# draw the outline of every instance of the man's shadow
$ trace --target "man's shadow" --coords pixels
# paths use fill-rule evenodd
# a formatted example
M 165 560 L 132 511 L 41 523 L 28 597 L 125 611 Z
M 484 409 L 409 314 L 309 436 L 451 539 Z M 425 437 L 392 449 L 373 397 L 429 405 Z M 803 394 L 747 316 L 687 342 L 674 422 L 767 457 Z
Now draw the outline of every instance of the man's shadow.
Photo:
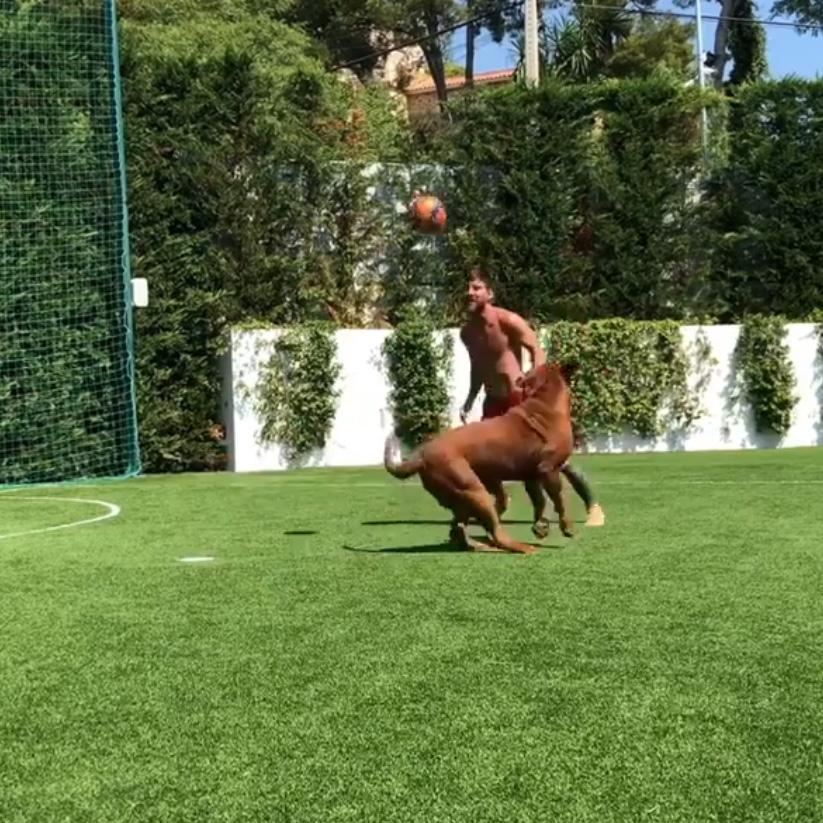
M 451 521 L 447 520 L 419 519 L 395 519 L 393 520 L 379 520 L 361 521 L 361 525 L 366 526 L 380 526 L 384 525 L 388 526 L 405 525 L 440 525 L 447 529 L 450 527 Z M 532 525 L 533 521 L 530 519 L 511 519 L 504 516 L 500 520 L 501 524 L 506 525 Z M 550 523 L 557 525 L 558 521 L 556 517 L 552 518 L 547 518 Z M 583 519 L 574 519 L 575 523 L 582 524 L 586 522 L 584 517 Z

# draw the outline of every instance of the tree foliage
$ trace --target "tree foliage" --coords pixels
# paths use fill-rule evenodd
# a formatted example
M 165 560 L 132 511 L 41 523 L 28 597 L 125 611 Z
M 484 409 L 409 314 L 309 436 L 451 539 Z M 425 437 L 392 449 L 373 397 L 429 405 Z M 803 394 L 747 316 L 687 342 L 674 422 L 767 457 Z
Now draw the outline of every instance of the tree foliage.
M 713 61 L 711 66 L 714 86 L 719 90 L 725 87 L 734 87 L 750 81 L 755 81 L 764 77 L 767 69 L 766 50 L 766 32 L 763 26 L 754 20 L 757 16 L 757 4 L 752 0 L 717 0 L 718 8 L 713 44 L 710 49 Z M 695 0 L 675 0 L 676 4 L 682 7 L 689 7 L 694 5 Z M 731 60 L 732 69 L 727 81 L 727 66 Z
M 640 17 L 635 23 L 629 35 L 618 43 L 605 69 L 605 75 L 617 78 L 646 77 L 659 72 L 669 73 L 684 82 L 693 76 L 694 50 L 693 44 L 694 28 L 691 24 L 685 24 L 674 18 Z
M 301 27 L 316 41 L 321 45 L 329 61 L 335 63 L 351 63 L 351 70 L 362 79 L 366 79 L 377 64 L 377 57 L 373 54 L 381 45 L 379 15 L 372 0 L 338 0 L 334 2 L 318 2 L 314 0 L 293 0 L 292 7 L 285 16 L 287 21 Z
M 463 10 L 456 0 L 377 0 L 379 10 L 378 19 L 381 25 L 401 40 L 420 40 L 419 44 L 425 56 L 428 68 L 434 82 L 438 98 L 442 105 L 447 99 L 447 93 L 445 79 L 445 49 L 448 39 L 438 33 L 461 19 Z
M 118 14 L 121 19 L 136 23 L 185 25 L 196 20 L 209 20 L 217 22 L 238 22 L 255 15 L 262 15 L 269 19 L 285 16 L 292 12 L 298 0 L 118 0 Z
M 766 74 L 768 67 L 766 52 L 766 33 L 764 27 L 753 19 L 756 15 L 757 7 L 753 0 L 737 0 L 734 9 L 735 20 L 730 23 L 728 45 L 733 65 L 728 82 L 730 86 L 737 86 L 762 79 Z
M 795 18 L 800 26 L 811 24 L 823 25 L 823 0 L 778 0 L 772 7 L 772 12 L 777 15 L 787 15 Z M 815 36 L 820 34 L 820 29 L 810 29 L 811 33 Z
M 548 31 L 549 71 L 575 81 L 588 80 L 605 75 L 607 67 L 621 43 L 629 37 L 633 28 L 632 17 L 625 12 L 625 0 L 607 0 L 601 3 L 585 2 L 574 3 L 568 17 L 552 26 Z

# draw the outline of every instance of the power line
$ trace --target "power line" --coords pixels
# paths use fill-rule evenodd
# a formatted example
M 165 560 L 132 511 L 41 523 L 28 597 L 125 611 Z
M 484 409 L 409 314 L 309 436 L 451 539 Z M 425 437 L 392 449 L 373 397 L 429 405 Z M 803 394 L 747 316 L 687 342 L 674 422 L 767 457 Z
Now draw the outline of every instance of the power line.
M 408 40 L 396 45 L 381 49 L 332 67 L 332 71 L 350 67 L 372 59 L 376 58 L 438 38 L 462 28 L 471 23 L 476 23 L 498 14 L 513 10 L 522 6 L 524 0 L 514 2 L 458 22 L 430 34 Z M 803 32 L 810 31 L 823 32 L 823 24 L 807 23 L 796 23 L 788 21 L 726 15 L 712 15 L 702 14 L 703 20 L 733 22 L 747 24 L 755 24 L 780 28 L 794 28 Z M 665 11 L 637 8 L 622 8 L 581 2 L 581 7 L 598 11 L 646 16 L 671 17 L 695 21 L 696 15 L 683 12 Z
M 704 20 L 735 22 L 754 24 L 758 24 L 766 26 L 795 28 L 797 29 L 823 31 L 823 24 L 800 24 L 789 21 L 771 20 L 760 18 L 702 14 Z M 639 9 L 620 9 L 620 13 L 655 16 L 664 16 L 695 20 L 696 15 L 680 12 Z M 597 10 L 603 10 L 616 11 L 615 7 L 592 4 L 585 4 L 585 7 Z

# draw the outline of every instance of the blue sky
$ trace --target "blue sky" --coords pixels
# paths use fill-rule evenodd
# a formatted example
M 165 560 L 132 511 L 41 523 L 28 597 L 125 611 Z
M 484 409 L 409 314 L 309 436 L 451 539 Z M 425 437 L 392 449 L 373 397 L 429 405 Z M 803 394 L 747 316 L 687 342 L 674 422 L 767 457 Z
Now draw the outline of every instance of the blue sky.
M 816 37 L 809 34 L 798 34 L 794 28 L 769 26 L 766 30 L 767 36 L 769 69 L 772 77 L 778 78 L 791 74 L 809 78 L 823 77 L 823 32 Z M 516 55 L 513 47 L 505 41 L 499 45 L 492 42 L 488 32 L 483 32 L 478 40 L 475 71 L 479 72 L 511 67 L 516 63 Z M 461 29 L 452 43 L 453 61 L 463 64 L 465 52 L 464 33 Z M 711 50 L 716 21 L 703 21 L 704 49 Z M 703 13 L 717 15 L 720 7 L 717 2 L 703 2 Z M 657 7 L 663 11 L 673 8 L 672 4 L 664 1 Z M 758 12 L 760 17 L 767 18 L 770 6 L 761 6 L 767 10 Z M 692 8 L 687 12 L 694 13 Z

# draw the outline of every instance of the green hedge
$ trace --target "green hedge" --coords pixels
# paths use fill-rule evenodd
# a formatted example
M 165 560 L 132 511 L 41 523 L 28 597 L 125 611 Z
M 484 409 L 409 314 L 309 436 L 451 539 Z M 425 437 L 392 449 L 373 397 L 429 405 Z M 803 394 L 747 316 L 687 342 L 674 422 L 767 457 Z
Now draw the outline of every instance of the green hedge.
M 451 194 L 454 220 L 467 236 L 460 246 L 460 269 L 465 270 L 474 259 L 483 261 L 495 277 L 501 303 L 541 321 L 621 317 L 648 319 L 681 317 L 698 310 L 711 265 L 701 207 L 690 194 L 702 158 L 697 123 L 702 98 L 699 91 L 662 79 L 566 86 L 551 81 L 532 91 L 515 85 L 473 99 L 454 110 L 455 124 L 442 138 L 441 158 L 459 168 Z
M 681 328 L 675 321 L 638 321 L 612 319 L 581 323 L 560 321 L 540 332 L 548 360 L 577 365 L 572 381 L 574 426 L 577 443 L 584 443 L 594 435 L 613 435 L 628 431 L 644 438 L 683 436 L 704 415 L 703 392 L 716 362 L 707 337 L 700 331 L 690 345 L 684 345 Z M 451 336 L 438 343 L 435 327 L 419 317 L 400 323 L 383 346 L 389 367 L 392 406 L 397 424 L 397 433 L 412 446 L 448 424 L 449 382 L 452 362 Z M 783 435 L 788 431 L 797 397 L 794 393 L 795 381 L 785 341 L 786 328 L 783 319 L 752 316 L 743 322 L 735 356 L 736 398 L 752 405 L 757 430 Z
M 219 417 L 217 365 L 221 336 L 234 323 L 286 326 L 316 320 L 347 326 L 392 322 L 426 289 L 437 303 L 444 289 L 442 242 L 420 242 L 392 198 L 435 185 L 426 169 L 411 170 L 404 164 L 388 165 L 376 179 L 368 170 L 374 160 L 400 161 L 408 145 L 408 133 L 391 113 L 392 101 L 382 89 L 352 90 L 325 71 L 306 35 L 266 16 L 250 14 L 226 21 L 197 15 L 189 22 L 168 25 L 125 21 L 123 63 L 128 145 L 132 242 L 135 275 L 149 278 L 152 306 L 138 313 L 137 344 L 143 465 L 151 472 L 223 467 L 225 457 L 212 432 Z
M 475 260 L 483 260 L 498 279 L 500 301 L 537 320 L 584 320 L 596 318 L 679 319 L 708 314 L 722 322 L 735 322 L 750 314 L 775 312 L 794 320 L 823 305 L 823 188 L 818 184 L 823 160 L 823 80 L 792 79 L 745 85 L 729 101 L 659 78 L 566 86 L 551 81 L 534 90 L 512 85 L 454 104 L 452 125 L 443 132 L 434 157 L 456 169 L 450 194 L 454 270 L 457 277 Z M 704 170 L 698 124 L 701 105 L 707 104 L 711 122 L 710 165 Z
M 149 278 L 152 296 L 150 307 L 138 313 L 137 343 L 142 451 L 145 467 L 152 472 L 222 467 L 225 457 L 212 432 L 219 417 L 217 362 L 222 334 L 229 325 L 254 319 L 281 326 L 314 319 L 348 324 L 359 317 L 369 289 L 356 290 L 354 280 L 360 261 L 381 233 L 351 210 L 367 195 L 361 164 L 351 173 L 350 154 L 369 158 L 379 135 L 387 152 L 399 139 L 378 115 L 386 102 L 372 92 L 357 98 L 357 104 L 376 112 L 381 134 L 354 129 L 345 118 L 352 105 L 352 93 L 325 72 L 304 35 L 270 19 L 252 16 L 229 22 L 199 19 L 184 25 L 125 25 L 123 63 L 128 141 L 132 243 L 135 275 Z
M 796 319 L 823 305 L 823 188 L 820 175 L 823 168 L 823 80 L 809 81 L 790 79 L 772 83 L 751 84 L 739 90 L 730 106 L 727 162 L 717 173 L 709 190 L 713 231 L 711 240 L 715 248 L 715 313 L 722 317 L 739 318 L 751 314 L 777 314 Z
M 499 279 L 498 299 L 536 323 L 613 318 L 684 321 L 700 314 L 728 322 L 770 304 L 790 317 L 820 302 L 821 191 L 810 176 L 820 164 L 820 138 L 813 126 L 823 110 L 820 81 L 757 84 L 740 91 L 725 117 L 716 117 L 718 151 L 710 178 L 700 186 L 699 108 L 705 103 L 720 115 L 725 104 L 662 78 L 567 87 L 551 82 L 535 90 L 513 85 L 455 105 L 451 127 L 424 148 L 414 148 L 377 90 L 353 93 L 321 69 L 306 38 L 281 24 L 257 19 L 228 23 L 128 28 L 125 67 L 135 274 L 152 281 L 152 307 L 137 314 L 143 462 L 151 471 L 221 466 L 223 457 L 211 433 L 219 414 L 216 360 L 220 336 L 229 325 L 254 321 L 282 326 L 323 319 L 339 326 L 397 325 L 414 308 L 437 326 L 453 325 L 461 318 L 466 269 L 479 260 Z M 416 236 L 396 205 L 418 187 L 443 194 L 449 211 L 449 231 L 442 239 Z M 669 424 L 654 417 L 654 397 L 643 407 L 624 397 L 619 417 L 643 433 Z M 407 429 L 413 441 L 434 425 L 432 418 Z M 684 398 L 674 383 L 657 387 L 668 398 Z M 693 413 L 685 405 L 670 418 L 679 426 Z M 363 174 L 375 160 L 391 160 L 370 177 Z M 670 333 L 656 332 L 658 359 Z

